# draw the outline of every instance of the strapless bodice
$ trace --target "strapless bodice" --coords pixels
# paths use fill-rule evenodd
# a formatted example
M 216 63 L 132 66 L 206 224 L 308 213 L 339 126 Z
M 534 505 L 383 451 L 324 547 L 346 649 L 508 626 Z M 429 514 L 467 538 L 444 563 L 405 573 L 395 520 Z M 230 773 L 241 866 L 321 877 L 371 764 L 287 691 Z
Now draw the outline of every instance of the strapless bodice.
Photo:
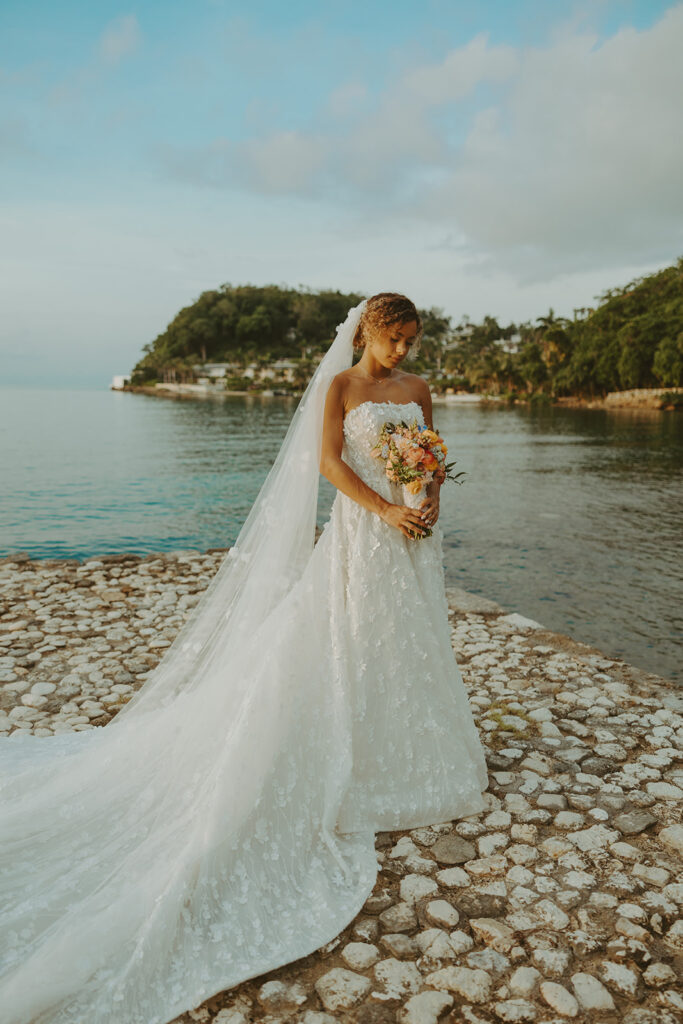
M 423 410 L 417 401 L 403 402 L 377 402 L 369 400 L 362 403 L 346 414 L 343 425 L 344 439 L 342 457 L 362 480 L 389 500 L 396 500 L 396 495 L 392 492 L 394 487 L 386 477 L 384 462 L 370 454 L 378 439 L 383 425 L 387 421 L 397 422 L 404 419 L 408 424 L 415 418 L 420 425 L 425 425 Z

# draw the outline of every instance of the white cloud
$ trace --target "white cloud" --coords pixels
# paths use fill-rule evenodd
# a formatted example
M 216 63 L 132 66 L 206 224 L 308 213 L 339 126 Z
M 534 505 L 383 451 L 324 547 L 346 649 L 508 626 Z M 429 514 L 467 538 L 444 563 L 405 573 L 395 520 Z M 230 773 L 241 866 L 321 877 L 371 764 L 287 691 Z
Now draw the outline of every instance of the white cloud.
M 417 68 L 406 75 L 400 88 L 426 106 L 437 106 L 464 98 L 482 81 L 503 81 L 517 71 L 520 55 L 510 46 L 488 46 L 488 33 L 480 33 L 464 46 L 447 54 L 440 63 Z
M 332 116 L 338 118 L 344 118 L 356 113 L 360 105 L 368 96 L 368 89 L 362 82 L 352 81 L 342 84 L 333 90 L 327 101 L 327 108 Z
M 141 40 L 141 34 L 136 15 L 124 15 L 109 23 L 100 36 L 88 60 L 74 69 L 61 80 L 52 85 L 48 94 L 48 101 L 52 106 L 77 108 L 85 102 L 110 70 L 114 68 L 137 48 Z
M 99 53 L 101 61 L 108 65 L 115 65 L 125 56 L 134 50 L 140 42 L 140 28 L 136 17 L 133 13 L 119 17 L 111 22 L 104 31 L 99 42 Z
M 683 164 L 683 134 L 680 130 L 680 97 L 683 93 L 683 4 L 678 3 L 649 29 L 624 28 L 602 43 L 573 18 L 557 26 L 548 45 L 519 47 L 489 45 L 488 34 L 479 34 L 435 63 L 414 67 L 397 76 L 363 112 L 347 116 L 363 97 L 358 83 L 343 83 L 330 94 L 310 131 L 278 132 L 240 142 L 225 139 L 196 149 L 166 148 L 160 152 L 165 165 L 188 181 L 245 187 L 256 193 L 326 197 L 343 204 L 345 215 L 380 222 L 401 215 L 420 227 L 439 227 L 459 240 L 452 246 L 480 272 L 509 271 L 522 283 L 548 279 L 555 274 L 666 260 L 683 250 L 683 191 L 680 187 L 680 169 Z

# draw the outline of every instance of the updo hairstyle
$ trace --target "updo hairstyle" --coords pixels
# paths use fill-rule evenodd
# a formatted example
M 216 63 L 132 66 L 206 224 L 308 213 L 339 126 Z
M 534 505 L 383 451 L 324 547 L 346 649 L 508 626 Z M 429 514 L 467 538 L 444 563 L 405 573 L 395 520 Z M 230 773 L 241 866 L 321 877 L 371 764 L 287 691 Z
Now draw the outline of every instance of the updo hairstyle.
M 417 321 L 417 333 L 406 358 L 410 359 L 416 356 L 422 336 L 423 326 L 421 318 L 413 302 L 403 294 L 391 292 L 382 292 L 374 295 L 369 298 L 360 319 L 353 341 L 353 348 L 357 351 L 362 349 L 368 339 L 377 328 L 386 328 L 398 323 L 403 324 L 413 320 Z

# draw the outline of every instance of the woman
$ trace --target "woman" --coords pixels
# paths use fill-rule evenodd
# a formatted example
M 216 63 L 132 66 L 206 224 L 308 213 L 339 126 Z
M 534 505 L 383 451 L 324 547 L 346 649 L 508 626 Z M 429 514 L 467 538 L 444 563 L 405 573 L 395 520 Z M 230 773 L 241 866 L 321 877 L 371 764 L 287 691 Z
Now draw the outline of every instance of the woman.
M 0 999 L 5 1024 L 111 1024 L 164 1024 L 215 994 L 315 950 L 335 937 L 360 910 L 376 881 L 375 831 L 440 822 L 483 810 L 487 768 L 449 637 L 435 486 L 419 510 L 407 506 L 370 451 L 386 418 L 406 416 L 432 426 L 428 390 L 420 379 L 397 368 L 421 332 L 418 311 L 406 297 L 384 292 L 351 309 L 297 408 L 278 456 L 238 537 L 189 619 L 142 688 L 105 728 L 48 737 L 14 734 L 0 741 Z M 319 469 L 339 488 L 328 521 L 314 546 Z M 352 367 L 353 341 L 366 347 L 360 362 Z

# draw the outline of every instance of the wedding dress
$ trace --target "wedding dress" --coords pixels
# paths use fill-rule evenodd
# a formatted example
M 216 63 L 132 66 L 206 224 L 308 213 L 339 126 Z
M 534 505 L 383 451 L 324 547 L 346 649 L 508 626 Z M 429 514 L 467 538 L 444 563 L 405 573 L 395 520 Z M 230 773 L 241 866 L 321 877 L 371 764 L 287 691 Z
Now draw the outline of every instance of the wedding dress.
M 438 521 L 431 537 L 411 540 L 338 491 L 328 521 L 313 547 L 310 516 L 318 470 L 310 430 L 320 427 L 323 397 L 332 375 L 352 358 L 350 341 L 362 304 L 350 313 L 309 389 L 254 514 L 168 654 L 132 700 L 104 728 L 39 737 L 17 733 L 0 740 L 0 1003 L 4 1024 L 164 1024 L 218 992 L 309 954 L 335 937 L 358 913 L 377 881 L 375 832 L 447 821 L 483 810 L 487 775 L 483 750 L 451 647 Z M 364 481 L 391 501 L 404 502 L 370 451 L 385 419 L 424 417 L 418 403 L 364 402 L 345 415 L 342 457 Z M 300 522 L 289 518 L 298 501 Z

